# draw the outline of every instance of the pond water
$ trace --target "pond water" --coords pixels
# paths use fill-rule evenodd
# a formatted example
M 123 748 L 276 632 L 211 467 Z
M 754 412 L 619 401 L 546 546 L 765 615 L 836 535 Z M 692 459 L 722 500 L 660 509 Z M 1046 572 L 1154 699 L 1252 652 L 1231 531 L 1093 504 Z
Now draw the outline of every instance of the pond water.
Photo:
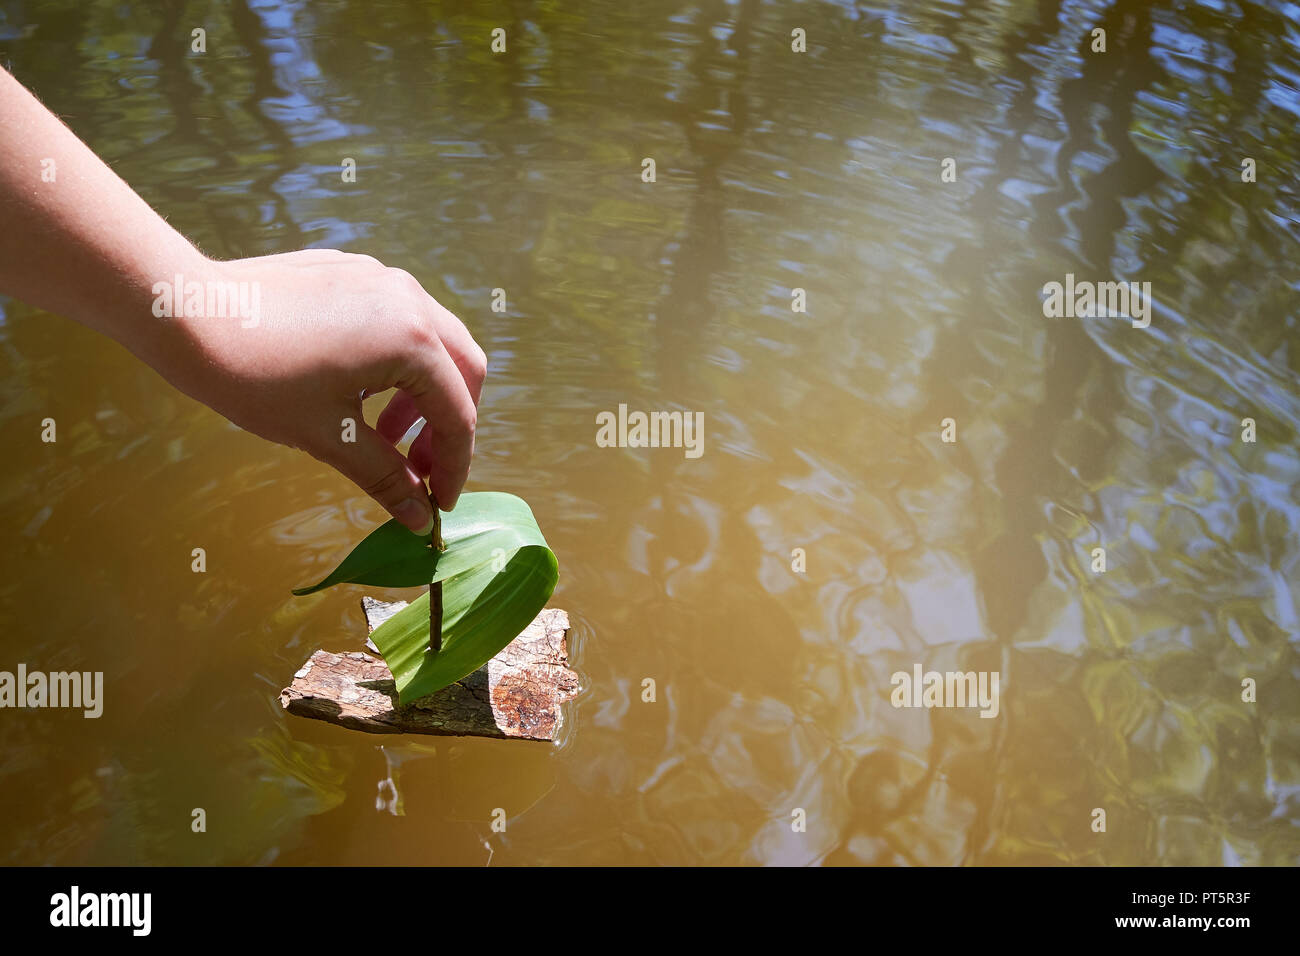
M 155 207 L 210 254 L 230 258 L 320 245 L 367 253 L 408 270 L 467 323 L 491 360 L 469 490 L 506 490 L 527 498 L 561 565 L 554 603 L 572 614 L 571 654 L 584 682 L 559 744 L 367 736 L 283 714 L 277 694 L 314 648 L 360 648 L 359 587 L 294 598 L 385 516 L 367 497 L 307 456 L 260 441 L 176 392 L 122 349 L 69 321 L 6 299 L 0 324 L 0 525 L 0 668 L 104 671 L 104 713 L 0 711 L 0 861 L 8 863 L 557 863 L 1278 864 L 1300 859 L 1300 454 L 1296 155 L 1300 154 L 1300 7 L 1233 2 L 551 3 L 512 6 L 326 1 L 205 5 L 0 1 L 0 58 Z M 1151 326 L 1111 316 L 1045 318 L 1043 287 L 1066 276 L 1151 283 Z M 703 413 L 703 452 L 598 445 L 596 416 L 619 408 Z M 894 673 L 997 672 L 999 709 L 893 707 Z M 42 418 L 57 419 L 58 442 L 40 442 Z M 206 29 L 206 54 L 189 50 L 195 27 Z

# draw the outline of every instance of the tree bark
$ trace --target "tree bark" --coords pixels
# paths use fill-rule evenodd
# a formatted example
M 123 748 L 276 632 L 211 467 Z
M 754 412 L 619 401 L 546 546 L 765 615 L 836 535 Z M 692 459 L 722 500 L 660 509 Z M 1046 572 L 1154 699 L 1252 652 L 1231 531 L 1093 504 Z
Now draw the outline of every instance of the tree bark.
M 366 642 L 375 655 L 357 651 L 341 653 L 316 650 L 280 695 L 281 705 L 292 714 L 326 721 L 346 728 L 371 733 L 400 733 L 507 738 L 554 741 L 562 723 L 562 705 L 578 694 L 579 676 L 569 668 L 566 643 L 569 621 L 566 611 L 548 607 L 509 645 L 478 671 L 438 692 L 399 708 L 394 679 L 371 641 Z M 369 632 L 405 606 L 406 602 L 382 603 L 365 596 L 362 601 Z

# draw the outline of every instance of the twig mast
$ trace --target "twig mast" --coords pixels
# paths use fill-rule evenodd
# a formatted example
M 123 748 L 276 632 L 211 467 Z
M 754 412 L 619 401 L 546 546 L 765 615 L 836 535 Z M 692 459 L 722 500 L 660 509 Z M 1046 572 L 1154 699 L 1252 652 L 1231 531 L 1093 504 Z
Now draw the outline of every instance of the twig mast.
M 443 586 L 442 581 L 431 582 L 429 590 L 430 624 L 430 648 L 436 653 L 442 649 L 443 595 Z M 445 552 L 446 547 L 442 537 L 440 511 L 436 498 L 431 493 L 430 500 L 433 512 L 433 524 L 431 546 L 439 553 Z

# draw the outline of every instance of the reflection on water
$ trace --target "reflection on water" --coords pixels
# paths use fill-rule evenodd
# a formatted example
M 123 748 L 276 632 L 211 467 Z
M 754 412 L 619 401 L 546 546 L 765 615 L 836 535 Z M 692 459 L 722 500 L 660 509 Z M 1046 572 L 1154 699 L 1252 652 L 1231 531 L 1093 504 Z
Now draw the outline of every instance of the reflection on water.
M 1300 696 L 1296 692 L 1300 560 L 1296 295 L 1300 14 L 1288 4 L 732 3 L 546 6 L 501 24 L 466 4 L 243 3 L 204 12 L 208 54 L 188 52 L 196 14 L 175 3 L 161 20 L 108 3 L 0 3 L 0 55 L 140 192 L 210 253 L 229 258 L 320 244 L 367 252 L 413 272 L 467 323 L 491 356 L 472 489 L 512 490 L 528 498 L 562 564 L 555 604 L 571 610 L 575 659 L 587 684 L 558 749 L 469 740 L 388 742 L 282 716 L 275 696 L 312 649 L 362 643 L 357 589 L 291 598 L 381 517 L 367 499 L 307 458 L 251 438 L 173 391 L 115 346 L 63 320 L 9 302 L 0 327 L 3 554 L 1 665 L 105 671 L 105 716 L 7 711 L 0 723 L 4 862 L 277 862 L 1284 863 L 1300 856 Z M 1151 282 L 1155 321 L 1144 331 L 1116 319 L 1044 319 L 1039 290 L 1067 274 Z M 1001 714 L 890 707 L 890 675 L 923 668 L 1001 672 Z M 706 453 L 596 447 L 594 415 L 619 407 L 703 411 Z M 58 420 L 57 445 L 37 441 L 44 416 Z M 190 572 L 191 548 L 207 549 L 208 573 Z M 489 51 L 495 26 L 507 28 L 508 54 Z M 1087 52 L 1096 26 L 1107 30 L 1107 53 Z M 808 52 L 790 52 L 792 28 L 807 30 Z M 943 158 L 957 159 L 957 182 L 939 182 Z M 357 160 L 357 183 L 340 182 L 343 158 Z M 1238 439 L 1245 417 L 1257 421 L 1257 444 Z M 207 834 L 190 832 L 195 807 L 207 810 Z M 641 182 L 642 158 L 656 159 L 657 182 Z M 1256 680 L 1258 703 L 1241 702 L 1244 677 Z M 1095 807 L 1107 809 L 1107 833 L 1091 831 Z M 507 312 L 491 311 L 492 289 L 506 289 Z M 960 440 L 939 440 L 949 416 Z

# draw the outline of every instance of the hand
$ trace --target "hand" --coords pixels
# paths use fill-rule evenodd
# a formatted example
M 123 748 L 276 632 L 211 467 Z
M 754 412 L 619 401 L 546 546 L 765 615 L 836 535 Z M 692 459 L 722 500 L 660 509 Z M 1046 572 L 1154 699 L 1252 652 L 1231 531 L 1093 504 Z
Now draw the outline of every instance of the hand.
M 434 518 L 422 476 L 443 510 L 453 509 L 468 474 L 486 358 L 460 321 L 425 293 L 414 278 L 368 257 L 322 249 L 220 263 L 207 259 L 138 196 L 5 70 L 0 71 L 0 290 L 114 336 L 178 387 L 253 433 L 304 450 L 341 471 L 411 530 L 427 534 Z M 207 293 L 214 288 L 243 290 L 256 315 L 208 306 Z M 398 388 L 373 431 L 361 419 L 361 395 Z M 393 446 L 421 415 L 427 420 L 406 459 Z M 159 289 L 174 284 L 179 273 L 186 288 L 173 290 L 171 317 L 159 316 Z M 198 314 L 187 315 L 191 282 L 200 292 Z M 355 421 L 355 441 L 346 441 L 345 418 Z
M 196 258 L 183 273 L 184 285 L 222 283 L 233 292 L 222 315 L 149 318 L 131 323 L 137 329 L 148 322 L 173 324 L 179 335 L 161 337 L 166 344 L 150 350 L 149 361 L 176 386 L 256 435 L 306 451 L 341 472 L 413 532 L 429 533 L 433 518 L 423 477 L 443 511 L 453 509 L 467 477 L 474 445 L 478 402 L 486 368 L 485 355 L 460 320 L 430 297 L 409 273 L 386 267 L 371 257 L 330 250 L 306 251 L 224 262 Z M 361 397 L 398 388 L 372 430 L 361 417 Z M 426 421 L 406 459 L 394 446 L 420 416 Z M 355 421 L 355 441 L 346 441 L 345 419 Z M 236 307 L 235 288 L 243 292 L 243 312 Z

